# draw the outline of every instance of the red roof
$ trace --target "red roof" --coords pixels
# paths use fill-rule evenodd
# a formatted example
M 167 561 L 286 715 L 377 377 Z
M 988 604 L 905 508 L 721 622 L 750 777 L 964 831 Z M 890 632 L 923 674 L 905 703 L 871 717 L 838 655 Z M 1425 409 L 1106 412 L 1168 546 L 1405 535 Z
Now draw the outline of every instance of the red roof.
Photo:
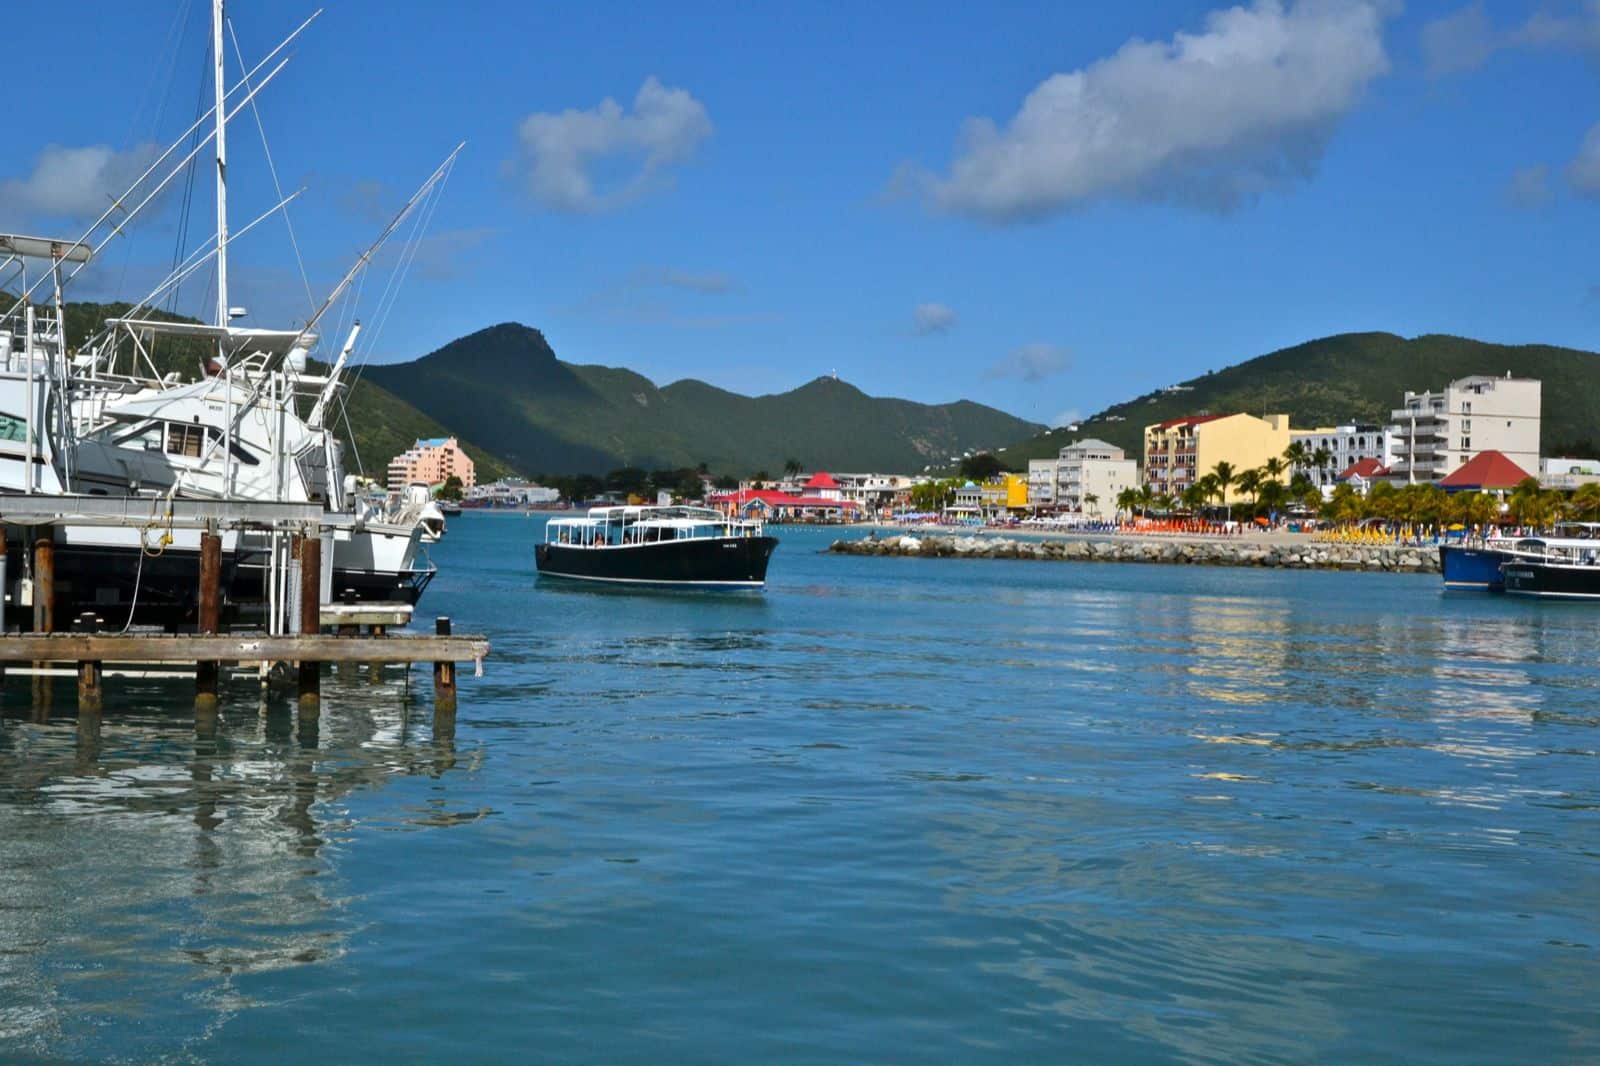
M 837 481 L 828 473 L 824 471 L 818 471 L 802 487 L 809 489 L 835 489 L 839 488 Z
M 852 508 L 857 506 L 856 502 L 816 497 L 805 497 L 774 490 L 759 490 L 751 489 L 733 493 L 709 496 L 707 502 L 713 504 L 732 503 L 741 507 L 749 503 L 759 501 L 773 507 L 805 507 Z
M 1358 460 L 1337 476 L 1336 481 L 1346 481 L 1353 477 L 1360 477 L 1364 479 L 1387 476 L 1390 470 L 1374 457 L 1367 457 Z
M 1195 425 L 1230 416 L 1223 414 L 1215 414 L 1211 415 L 1187 416 L 1174 419 L 1158 424 L 1155 428 L 1164 429 L 1187 425 Z
M 1496 490 L 1513 488 L 1523 480 L 1531 476 L 1502 453 L 1495 450 L 1487 450 L 1479 453 L 1462 466 L 1439 482 L 1440 486 L 1447 489 L 1465 489 Z

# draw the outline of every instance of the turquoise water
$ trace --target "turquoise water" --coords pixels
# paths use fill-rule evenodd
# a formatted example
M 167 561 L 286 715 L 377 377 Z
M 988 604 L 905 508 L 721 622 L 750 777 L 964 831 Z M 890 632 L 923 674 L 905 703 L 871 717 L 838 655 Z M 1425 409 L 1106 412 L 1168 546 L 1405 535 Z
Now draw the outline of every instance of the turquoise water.
M 530 562 L 537 520 L 471 514 L 452 522 L 425 607 L 495 642 L 483 678 L 464 677 L 456 722 L 434 722 L 427 675 L 330 675 L 320 724 L 303 730 L 288 702 L 235 683 L 215 729 L 198 733 L 183 687 L 111 679 L 100 730 L 78 727 L 65 682 L 46 721 L 30 709 L 27 681 L 9 683 L 0 731 L 0 1060 L 449 1061 L 1594 1061 L 1600 1049 L 1600 673 L 1594 669 L 1599 611 L 1439 593 L 1436 578 L 1111 565 L 830 557 L 825 533 L 784 529 L 765 594 L 619 593 L 537 583 Z

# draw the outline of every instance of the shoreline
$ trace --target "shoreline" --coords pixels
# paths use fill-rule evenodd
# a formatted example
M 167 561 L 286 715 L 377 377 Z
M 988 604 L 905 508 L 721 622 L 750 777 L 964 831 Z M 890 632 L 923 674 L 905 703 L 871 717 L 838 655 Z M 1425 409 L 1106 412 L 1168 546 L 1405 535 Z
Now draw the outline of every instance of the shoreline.
M 1027 536 L 951 534 L 917 535 L 896 533 L 889 536 L 834 540 L 826 550 L 833 554 L 865 556 L 1141 563 L 1259 568 L 1439 574 L 1439 554 L 1434 546 L 1366 545 L 1312 542 L 1301 534 L 1268 534 L 1215 537 L 1175 534 L 1149 538 L 1118 537 L 1111 534 L 1048 534 Z

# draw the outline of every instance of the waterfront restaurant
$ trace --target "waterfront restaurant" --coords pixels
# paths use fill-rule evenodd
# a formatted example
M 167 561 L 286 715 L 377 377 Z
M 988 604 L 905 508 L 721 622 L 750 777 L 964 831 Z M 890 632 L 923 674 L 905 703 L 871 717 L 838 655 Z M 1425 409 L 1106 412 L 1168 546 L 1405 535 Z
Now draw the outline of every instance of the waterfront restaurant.
M 860 507 L 855 501 L 817 496 L 802 496 L 775 490 L 745 489 L 735 492 L 708 496 L 705 503 L 709 506 L 725 510 L 731 508 L 744 518 L 757 518 L 767 521 L 855 521 Z
M 1532 476 L 1520 466 L 1498 450 L 1486 450 L 1478 454 L 1437 483 L 1447 492 L 1474 491 L 1503 493 L 1511 491 L 1524 480 Z

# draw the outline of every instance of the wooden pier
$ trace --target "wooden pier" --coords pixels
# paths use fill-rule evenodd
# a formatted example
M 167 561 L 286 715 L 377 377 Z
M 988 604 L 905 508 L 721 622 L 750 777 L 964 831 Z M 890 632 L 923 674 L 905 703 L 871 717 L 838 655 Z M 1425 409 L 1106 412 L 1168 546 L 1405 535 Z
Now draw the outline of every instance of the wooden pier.
M 147 502 L 94 498 L 6 496 L 0 504 L 0 554 L 5 551 L 7 527 L 25 526 L 32 535 L 33 632 L 0 634 L 0 682 L 8 664 L 27 664 L 36 677 L 65 665 L 77 674 L 79 711 L 98 712 L 103 708 L 106 666 L 136 667 L 154 663 L 193 667 L 197 711 L 215 711 L 222 665 L 257 666 L 264 678 L 276 664 L 294 664 L 301 715 L 315 714 L 320 701 L 320 675 L 323 664 L 433 664 L 435 712 L 455 712 L 457 664 L 471 661 L 480 675 L 491 645 L 483 635 L 453 635 L 450 618 L 437 618 L 433 634 L 391 633 L 389 628 L 409 623 L 413 608 L 404 603 L 328 603 L 323 600 L 322 524 L 313 506 L 254 503 L 231 501 L 168 501 L 166 522 L 202 530 L 196 578 L 198 613 L 196 633 L 98 633 L 99 621 L 92 612 L 74 621 L 77 631 L 64 633 L 56 615 L 52 526 L 66 522 L 123 525 L 148 523 Z M 221 527 L 247 524 L 265 524 L 291 534 L 291 553 L 299 568 L 299 617 L 286 619 L 292 632 L 221 632 Z

